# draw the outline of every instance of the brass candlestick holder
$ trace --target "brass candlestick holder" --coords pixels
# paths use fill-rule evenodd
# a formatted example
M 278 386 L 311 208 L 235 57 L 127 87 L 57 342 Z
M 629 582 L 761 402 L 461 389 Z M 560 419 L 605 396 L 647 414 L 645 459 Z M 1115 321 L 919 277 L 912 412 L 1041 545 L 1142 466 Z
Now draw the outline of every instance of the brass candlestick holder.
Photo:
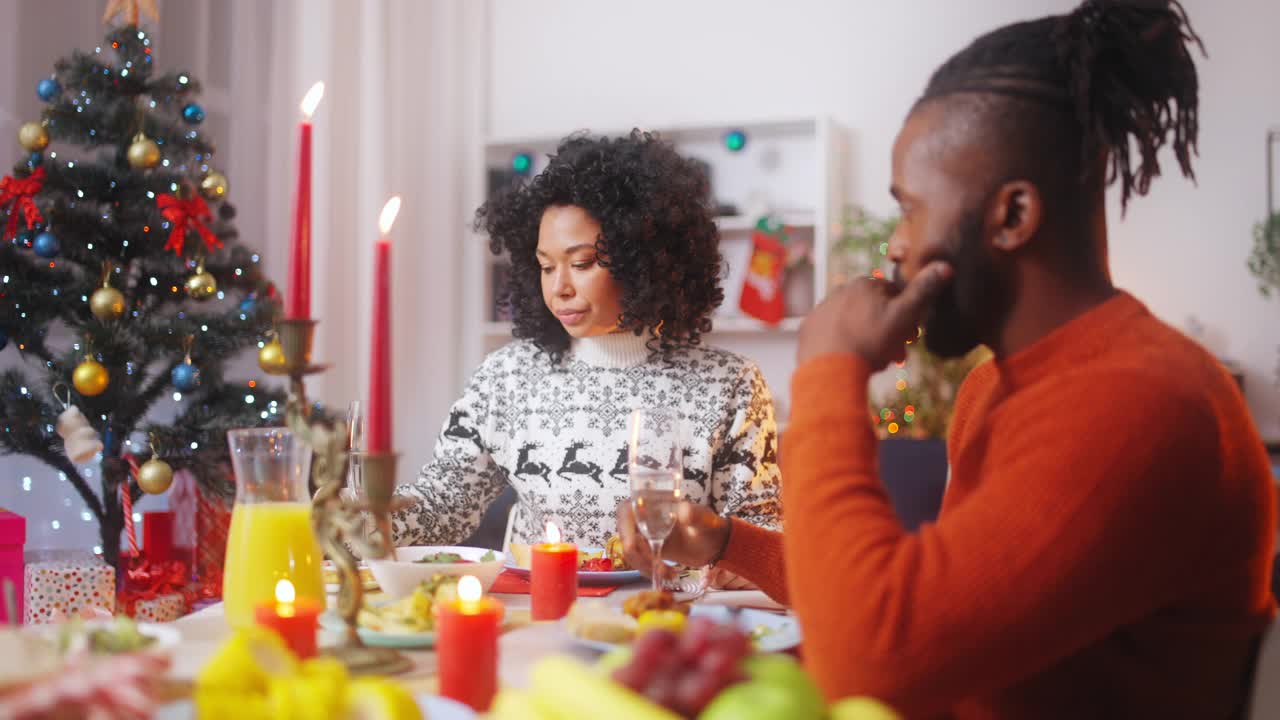
M 390 648 L 371 648 L 364 645 L 357 634 L 357 618 L 364 601 L 363 582 L 359 573 L 358 559 L 353 550 L 370 559 L 384 558 L 393 551 L 390 521 L 391 514 L 407 501 L 393 496 L 397 455 L 393 453 L 364 454 L 359 456 L 363 474 L 362 497 L 352 500 L 344 499 L 342 493 L 352 452 L 347 424 L 341 420 L 326 421 L 312 418 L 305 391 L 305 376 L 325 371 L 327 366 L 311 364 L 311 357 L 316 321 L 309 319 L 285 319 L 278 322 L 277 330 L 284 357 L 280 374 L 290 377 L 290 390 L 286 408 L 286 419 L 289 429 L 313 450 L 312 475 L 317 485 L 311 514 L 313 529 L 324 552 L 333 561 L 338 573 L 339 585 L 337 610 L 346 627 L 339 645 L 324 650 L 343 662 L 353 674 L 396 674 L 409 670 L 413 664 L 404 655 Z

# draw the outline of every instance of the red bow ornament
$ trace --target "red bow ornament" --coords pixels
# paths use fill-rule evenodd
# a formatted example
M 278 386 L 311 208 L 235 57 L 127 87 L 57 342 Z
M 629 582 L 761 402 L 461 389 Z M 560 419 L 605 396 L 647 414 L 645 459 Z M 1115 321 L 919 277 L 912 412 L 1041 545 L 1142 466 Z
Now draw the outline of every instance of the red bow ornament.
M 20 216 L 25 220 L 27 228 L 34 228 L 36 224 L 43 222 L 43 218 L 33 198 L 42 188 L 46 178 L 46 170 L 42 167 L 38 167 L 31 174 L 24 178 L 6 176 L 0 180 L 0 206 L 11 205 L 8 210 L 8 219 L 2 239 L 7 241 L 16 237 L 18 220 Z
M 171 226 L 169 238 L 164 247 L 165 250 L 173 250 L 177 255 L 182 256 L 187 231 L 193 230 L 203 239 L 206 246 L 210 251 L 215 250 L 223 245 L 204 222 L 212 219 L 212 215 L 206 203 L 201 197 L 197 196 L 185 200 L 171 194 L 163 194 L 157 197 L 156 203 L 164 218 L 170 222 Z

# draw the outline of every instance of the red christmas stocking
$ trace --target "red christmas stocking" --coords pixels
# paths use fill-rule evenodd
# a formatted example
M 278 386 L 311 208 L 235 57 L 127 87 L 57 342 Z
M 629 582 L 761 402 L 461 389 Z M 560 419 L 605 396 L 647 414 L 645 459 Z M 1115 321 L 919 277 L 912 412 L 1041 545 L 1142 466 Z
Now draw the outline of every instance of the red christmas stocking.
M 773 236 L 758 231 L 753 233 L 753 249 L 739 304 L 743 312 L 771 325 L 779 323 L 785 316 L 785 302 L 782 285 L 786 258 L 786 247 Z

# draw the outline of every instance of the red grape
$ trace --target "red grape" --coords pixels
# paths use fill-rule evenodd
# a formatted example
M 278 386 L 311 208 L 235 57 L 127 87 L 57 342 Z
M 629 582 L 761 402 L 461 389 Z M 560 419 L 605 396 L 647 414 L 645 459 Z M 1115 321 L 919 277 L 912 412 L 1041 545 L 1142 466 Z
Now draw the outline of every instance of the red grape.
M 709 649 L 715 624 L 705 618 L 693 618 L 688 622 L 680 639 L 680 652 L 682 656 L 696 660 Z
M 738 628 L 716 624 L 704 618 L 690 619 L 681 636 L 665 630 L 652 630 L 641 634 L 634 643 L 632 657 L 628 663 L 614 671 L 613 679 L 686 718 L 695 718 L 717 694 L 727 687 L 746 679 L 740 663 L 751 651 L 748 637 Z
M 694 671 L 685 675 L 677 685 L 674 710 L 688 717 L 696 717 L 727 684 L 720 677 Z

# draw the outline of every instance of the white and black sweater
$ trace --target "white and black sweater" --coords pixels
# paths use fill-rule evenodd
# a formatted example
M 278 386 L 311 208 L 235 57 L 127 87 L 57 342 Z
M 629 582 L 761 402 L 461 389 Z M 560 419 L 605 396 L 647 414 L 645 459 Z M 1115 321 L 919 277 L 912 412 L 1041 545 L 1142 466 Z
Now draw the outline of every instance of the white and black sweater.
M 780 476 L 777 464 L 777 432 L 770 393 L 758 367 L 748 359 L 727 351 L 697 346 L 678 349 L 665 358 L 650 355 L 646 337 L 624 333 L 576 340 L 558 365 L 528 341 L 516 341 L 487 356 L 446 420 L 432 459 L 415 482 L 396 489 L 416 503 L 392 518 L 396 545 L 449 544 L 461 541 L 477 528 L 485 510 L 509 483 L 518 495 L 514 542 L 540 542 L 546 520 L 557 522 L 568 541 L 599 548 L 615 530 L 615 507 L 630 496 L 627 471 L 627 427 L 631 410 L 644 407 L 669 407 L 678 411 L 686 428 L 684 493 L 689 500 L 711 506 L 718 512 L 776 530 L 781 527 Z

